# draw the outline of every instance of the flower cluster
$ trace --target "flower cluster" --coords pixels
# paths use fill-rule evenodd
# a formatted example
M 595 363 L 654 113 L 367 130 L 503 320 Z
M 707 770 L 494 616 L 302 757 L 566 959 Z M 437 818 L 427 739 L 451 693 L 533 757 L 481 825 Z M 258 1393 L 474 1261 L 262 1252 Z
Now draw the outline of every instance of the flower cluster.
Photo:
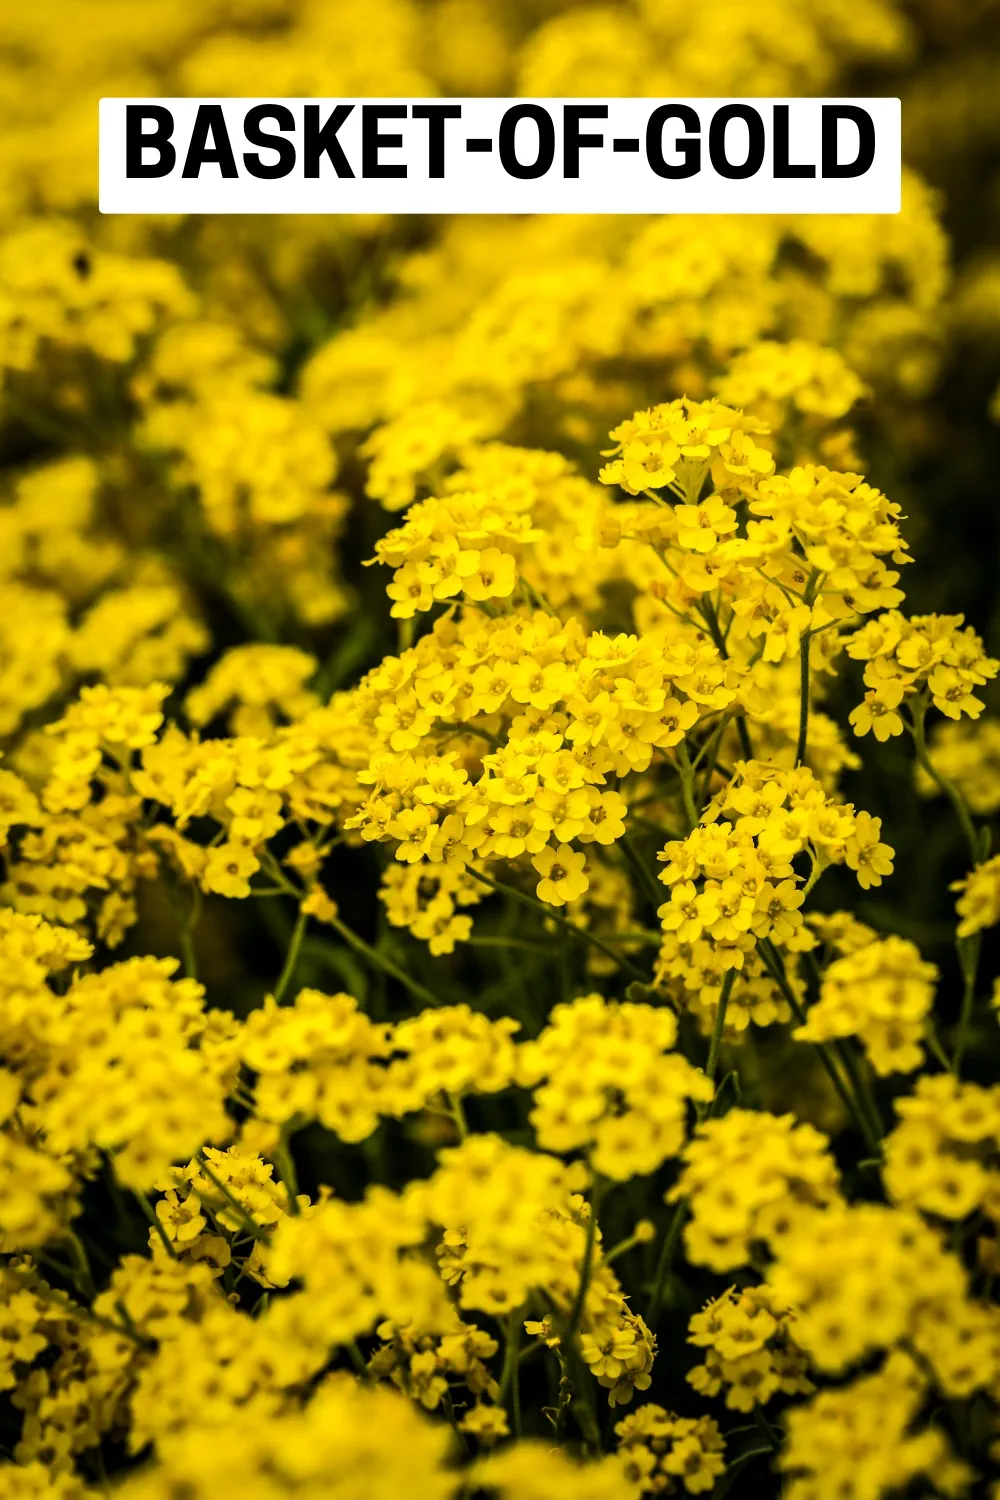
M 449 1398 L 451 1385 L 464 1387 L 471 1395 L 482 1399 L 463 1417 L 463 1429 L 480 1437 L 502 1437 L 508 1435 L 506 1413 L 494 1404 L 500 1389 L 486 1362 L 498 1352 L 498 1342 L 472 1325 L 464 1323 L 456 1317 L 453 1332 L 425 1332 L 413 1325 L 398 1327 L 390 1322 L 383 1323 L 377 1330 L 381 1344 L 369 1361 L 368 1370 L 375 1379 L 388 1380 L 427 1410 L 436 1410 L 445 1398 Z
M 695 1419 L 680 1417 L 652 1403 L 648 1403 L 639 1410 L 625 1417 L 615 1428 L 625 1477 L 642 1494 L 670 1493 L 679 1482 L 687 1494 L 708 1493 L 725 1469 L 724 1441 L 714 1420 L 708 1416 Z
M 939 777 L 956 786 L 971 812 L 980 816 L 991 816 L 1000 806 L 1000 722 L 983 714 L 977 719 L 946 720 L 937 724 L 930 738 L 932 764 Z M 941 794 L 942 787 L 919 762 L 916 768 L 916 785 L 921 794 L 928 797 Z
M 995 1382 L 1000 1358 L 1000 1328 L 994 1307 L 969 1299 L 966 1272 L 957 1255 L 946 1249 L 938 1232 L 912 1210 L 862 1203 L 853 1205 L 839 1204 L 826 1213 L 809 1215 L 780 1247 L 768 1279 L 775 1295 L 796 1309 L 796 1340 L 819 1371 L 840 1372 L 874 1352 L 903 1345 L 914 1350 L 930 1368 L 937 1386 L 948 1396 L 962 1398 Z
M 684 1142 L 687 1099 L 706 1102 L 712 1098 L 712 1084 L 674 1050 L 678 1025 L 670 1010 L 635 1003 L 607 1004 L 597 994 L 553 1009 L 549 1024 L 536 1041 L 520 1047 L 518 1062 L 519 1082 L 536 1086 L 531 1117 L 540 1146 L 559 1153 L 587 1147 L 594 1171 L 616 1180 L 649 1175 L 665 1160 L 678 1154 Z
M 808 889 L 828 865 L 847 864 L 863 888 L 877 886 L 892 869 L 892 851 L 880 841 L 881 821 L 827 795 L 808 768 L 782 772 L 753 761 L 738 764 L 734 776 L 710 803 L 697 827 L 683 840 L 669 842 L 659 856 L 665 867 L 658 878 L 670 889 L 670 900 L 657 909 L 664 935 L 657 966 L 659 981 L 703 1003 L 718 996 L 729 972 L 743 970 L 760 944 L 798 945 L 803 922 L 801 909 Z M 809 860 L 808 876 L 796 870 L 794 861 L 804 854 Z
M 763 340 L 751 345 L 733 360 L 718 386 L 719 399 L 741 408 L 748 407 L 756 411 L 769 407 L 775 408 L 779 418 L 785 417 L 789 407 L 802 416 L 830 421 L 843 418 L 866 393 L 866 387 L 838 350 L 801 339 L 784 341 Z
M 167 320 L 190 313 L 193 301 L 178 267 L 165 261 L 119 255 L 94 245 L 71 221 L 50 218 L 22 224 L 0 241 L 0 370 L 30 372 L 50 346 L 61 353 L 90 354 L 110 363 L 125 364 L 132 358 L 139 341 Z
M 857 1035 L 876 1072 L 883 1075 L 895 1072 L 911 1072 L 920 1067 L 924 1057 L 923 1042 L 934 1000 L 935 966 L 922 960 L 916 945 L 902 938 L 892 936 L 867 943 L 832 961 L 824 972 L 819 997 L 794 1035 L 802 1041 L 820 1042 Z
M 0 1122 L 0 1500 L 287 1500 L 639 1500 L 686 1495 L 832 1500 L 985 1495 L 1000 1433 L 1000 981 L 995 981 L 1000 785 L 986 504 L 1000 276 L 961 185 L 988 181 L 996 133 L 988 7 L 894 0 L 720 0 L 712 7 L 436 0 L 52 1 L 0 14 Z M 893 215 L 103 216 L 95 200 L 98 98 L 427 98 L 431 145 L 453 101 L 475 97 L 786 98 L 903 95 L 902 211 Z M 320 111 L 305 151 L 337 158 L 337 121 Z
M 1000 922 L 1000 857 L 996 856 L 976 866 L 967 877 L 950 887 L 960 893 L 955 907 L 959 920 L 956 931 L 959 938 L 970 937 Z
M 405 526 L 388 533 L 377 543 L 376 560 L 396 569 L 387 593 L 393 601 L 391 615 L 405 619 L 456 596 L 479 603 L 510 598 L 517 582 L 517 560 L 522 548 L 543 536 L 525 512 L 532 496 L 512 494 L 499 504 L 490 492 L 460 492 L 441 499 L 426 499 L 408 510 Z
M 721 539 L 737 530 L 737 516 L 723 501 L 724 497 L 753 494 L 761 477 L 774 473 L 774 457 L 752 441 L 768 429 L 720 403 L 699 403 L 683 398 L 637 413 L 609 433 L 615 446 L 609 453 L 613 460 L 600 471 L 603 484 L 618 485 L 632 496 L 669 487 L 685 502 L 676 512 L 677 542 L 684 549 L 707 553 L 713 550 Z M 709 475 L 719 499 L 698 504 L 698 498 Z
M 797 1238 L 799 1224 L 815 1206 L 832 1204 L 839 1199 L 838 1173 L 824 1135 L 808 1125 L 797 1123 L 793 1115 L 777 1116 L 735 1108 L 723 1118 L 703 1121 L 682 1154 L 683 1167 L 677 1183 L 668 1193 L 668 1201 L 687 1205 L 691 1218 L 683 1234 L 690 1262 L 724 1273 L 750 1262 L 754 1245 L 775 1246 Z M 787 1306 L 798 1306 L 790 1297 Z
M 932 1485 L 934 1492 L 946 1495 L 962 1492 L 969 1480 L 968 1467 L 953 1454 L 943 1433 L 933 1425 L 918 1426 L 925 1393 L 918 1368 L 911 1357 L 900 1352 L 880 1370 L 838 1390 L 824 1390 L 812 1402 L 790 1412 L 788 1445 L 779 1462 L 790 1477 L 787 1492 L 791 1500 L 806 1500 L 817 1492 L 818 1483 L 830 1488 L 855 1485 L 860 1471 L 875 1494 L 915 1482 Z
M 904 731 L 903 708 L 919 722 L 930 705 L 956 722 L 964 715 L 977 720 L 985 705 L 975 692 L 998 674 L 1000 663 L 986 654 L 980 637 L 964 623 L 964 616 L 915 616 L 909 619 L 890 609 L 859 630 L 846 649 L 851 657 L 864 662 L 865 698 L 849 717 L 857 735 L 873 732 L 881 742 Z
M 995 1086 L 988 1089 L 943 1074 L 918 1078 L 913 1094 L 899 1099 L 896 1104 L 899 1122 L 886 1139 L 884 1175 L 887 1191 L 894 1202 L 948 1220 L 965 1220 L 979 1208 L 995 1222 L 1000 1216 L 998 1153 L 1000 1149 L 1000 1091 Z
M 807 1358 L 793 1340 L 794 1316 L 789 1308 L 779 1304 L 768 1286 L 750 1286 L 739 1292 L 733 1287 L 689 1320 L 688 1342 L 707 1351 L 704 1363 L 689 1371 L 687 1379 L 698 1392 L 711 1397 L 724 1392 L 726 1407 L 749 1413 L 779 1393 L 789 1395 L 810 1394 L 815 1388 L 807 1376 Z

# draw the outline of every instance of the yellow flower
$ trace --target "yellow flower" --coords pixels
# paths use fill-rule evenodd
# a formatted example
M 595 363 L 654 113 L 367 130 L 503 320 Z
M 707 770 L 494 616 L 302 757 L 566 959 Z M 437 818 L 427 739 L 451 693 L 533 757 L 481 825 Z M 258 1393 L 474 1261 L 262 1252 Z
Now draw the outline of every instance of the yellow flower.
M 737 524 L 736 512 L 724 503 L 719 496 L 714 495 L 697 505 L 680 505 L 674 510 L 678 525 L 677 539 L 679 546 L 698 552 L 708 552 L 717 545 L 721 537 L 735 531 Z
M 959 919 L 957 934 L 959 938 L 968 937 L 1000 922 L 1000 856 L 996 856 L 975 867 L 963 880 L 951 884 L 951 889 L 960 893 L 956 908 Z
M 338 904 L 329 897 L 323 888 L 318 886 L 313 886 L 301 904 L 301 910 L 307 914 L 324 923 L 330 923 L 336 920 L 339 914 Z
M 883 742 L 890 738 L 903 733 L 903 720 L 897 711 L 904 694 L 903 683 L 889 678 L 876 688 L 866 692 L 863 702 L 854 709 L 849 716 L 849 720 L 857 735 L 862 736 L 872 731 L 879 742 Z
M 488 548 L 478 555 L 475 571 L 464 576 L 462 582 L 463 591 L 471 600 L 480 601 L 496 598 L 506 598 L 513 592 L 517 577 L 515 560 L 513 556 L 496 548 Z
M 260 867 L 260 862 L 251 850 L 244 843 L 222 843 L 209 850 L 200 879 L 202 888 L 207 892 L 242 899 L 250 895 L 250 878 Z
M 536 894 L 539 900 L 557 907 L 579 899 L 589 889 L 589 882 L 586 872 L 586 859 L 583 853 L 573 850 L 569 845 L 561 844 L 554 848 L 549 845 L 533 856 L 532 863 L 541 878 L 536 885 Z

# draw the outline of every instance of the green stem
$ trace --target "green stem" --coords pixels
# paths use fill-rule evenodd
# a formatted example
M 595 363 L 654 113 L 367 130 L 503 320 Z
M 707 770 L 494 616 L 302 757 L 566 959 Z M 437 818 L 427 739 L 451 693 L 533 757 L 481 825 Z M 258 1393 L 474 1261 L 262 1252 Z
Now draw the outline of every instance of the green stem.
M 271 1158 L 277 1173 L 285 1188 L 287 1199 L 287 1207 L 290 1215 L 299 1217 L 301 1210 L 298 1200 L 298 1183 L 294 1160 L 287 1140 L 286 1129 L 282 1129 L 279 1145 L 272 1152 Z
M 417 999 L 426 1005 L 437 1007 L 441 1003 L 437 996 L 411 977 L 395 963 L 373 948 L 337 917 L 329 923 L 346 943 L 365 958 L 371 965 L 399 982 Z
M 544 904 L 516 888 L 497 881 L 470 866 L 466 866 L 466 872 L 499 894 L 508 896 L 541 913 L 545 918 L 554 922 L 582 941 L 588 942 L 599 949 L 632 978 L 645 983 L 645 976 L 622 955 L 617 953 L 599 937 L 585 929 L 579 928 L 560 915 L 557 910 Z
M 806 758 L 809 711 L 810 646 L 810 633 L 807 629 L 802 632 L 799 651 L 800 659 L 800 705 L 798 735 L 796 748 L 795 765 L 797 767 L 803 764 Z
M 650 1328 L 655 1330 L 667 1278 L 688 1212 L 688 1206 L 685 1201 L 681 1201 L 676 1205 L 670 1225 L 660 1250 L 653 1287 L 646 1312 L 646 1322 Z
M 962 1061 L 967 1044 L 970 1024 L 974 1005 L 976 980 L 981 943 L 981 932 L 956 942 L 963 974 L 963 993 L 960 1014 L 956 1032 L 953 1056 L 950 1067 L 956 1078 L 960 1075 Z
M 752 1410 L 753 1419 L 759 1427 L 773 1451 L 777 1452 L 781 1445 L 781 1441 L 775 1429 L 768 1420 L 760 1406 L 755 1404 Z
M 517 1309 L 508 1316 L 505 1329 L 505 1355 L 498 1399 L 501 1404 L 505 1404 L 508 1394 L 511 1399 L 511 1410 L 514 1436 L 520 1438 L 522 1429 L 519 1372 L 520 1358 L 521 1310 Z
M 541 943 L 494 935 L 478 936 L 474 935 L 465 940 L 467 946 L 475 948 L 492 948 L 507 949 L 532 953 L 550 955 L 551 951 L 549 946 Z M 660 941 L 659 934 L 656 941 Z
M 201 1172 L 207 1178 L 235 1212 L 244 1228 L 252 1237 L 266 1244 L 270 1242 L 270 1233 L 256 1222 L 246 1208 L 235 1196 L 229 1188 L 208 1164 L 204 1151 L 198 1151 L 196 1158 Z
M 463 1103 L 460 1095 L 449 1092 L 446 1095 L 448 1102 L 450 1115 L 455 1125 L 460 1141 L 465 1141 L 469 1133 Z
M 932 1015 L 927 1020 L 926 1044 L 933 1055 L 946 1071 L 952 1071 L 954 1064 L 948 1057 L 940 1041 Z
M 450 733 L 467 733 L 483 739 L 497 749 L 501 748 L 501 742 L 493 733 L 463 721 L 449 721 L 441 720 L 434 726 L 436 730 L 444 730 Z
M 870 1081 L 849 1040 L 845 1038 L 834 1043 L 834 1050 L 854 1090 L 859 1106 L 865 1113 L 879 1139 L 884 1137 L 886 1130 Z M 810 980 L 818 994 L 822 984 L 822 977 L 813 953 L 807 952 L 801 956 Z
M 189 909 L 185 912 L 180 889 L 175 889 L 172 883 L 167 883 L 165 887 L 168 899 L 174 911 L 177 920 L 178 938 L 183 967 L 184 977 L 197 980 L 197 959 L 194 941 L 194 932 L 200 917 L 202 906 L 201 892 L 195 887 Z
M 515 1367 L 512 1385 L 512 1412 L 515 1438 L 522 1437 L 522 1423 L 519 1362 Z
M 525 602 L 540 608 L 549 615 L 557 618 L 557 612 L 541 592 L 529 583 L 522 575 L 519 580 L 525 596 Z
M 687 832 L 691 832 L 698 825 L 699 817 L 693 796 L 694 772 L 685 743 L 681 741 L 677 747 L 678 765 L 684 809 L 688 824 Z
M 623 851 L 628 862 L 636 874 L 655 910 L 662 904 L 666 897 L 665 890 L 649 869 L 643 864 L 633 846 L 627 832 L 620 841 Z
M 878 1139 L 884 1138 L 885 1127 L 871 1086 L 848 1040 L 837 1043 L 835 1049 L 858 1099 L 859 1104 L 865 1112 Z
M 180 928 L 180 941 L 185 977 L 197 980 L 198 972 L 197 955 L 195 945 L 195 932 L 200 920 L 203 904 L 202 892 L 196 886 L 194 890 L 190 909 L 186 915 L 181 917 Z
M 298 961 L 308 919 L 305 911 L 300 905 L 282 970 L 273 993 L 274 1000 L 280 1004 L 292 980 Z
M 666 1279 L 687 1213 L 687 1205 L 681 1201 L 676 1207 L 670 1227 L 662 1245 L 647 1313 L 647 1321 L 652 1328 L 658 1315 Z M 727 1009 L 737 970 L 729 969 L 724 976 L 713 1029 L 705 1071 L 707 1076 L 714 1084 L 718 1068 L 719 1054 Z M 698 1118 L 703 1118 L 711 1107 L 697 1105 Z
M 32 1293 L 42 1301 L 58 1307 L 63 1311 L 133 1342 L 141 1348 L 153 1350 L 157 1347 L 155 1340 L 124 1323 L 119 1325 L 114 1320 L 95 1313 L 91 1309 L 76 1302 L 71 1296 L 51 1286 L 43 1280 L 34 1280 L 29 1283 Z M 36 1250 L 32 1252 L 33 1259 L 46 1263 L 51 1259 L 42 1252 Z M 61 1267 L 55 1266 L 61 1274 L 65 1274 Z
M 78 1235 L 72 1230 L 67 1230 L 63 1241 L 68 1249 L 74 1269 L 74 1278 L 82 1294 L 92 1301 L 96 1295 L 96 1290 L 87 1253 Z
M 190 979 L 197 979 L 197 962 L 192 931 L 187 923 L 181 922 L 179 930 L 179 938 L 184 976 Z
M 572 1398 L 572 1385 L 567 1362 L 557 1350 L 556 1354 L 560 1368 L 560 1377 L 558 1389 L 558 1403 L 553 1416 L 553 1426 L 556 1445 L 562 1446 L 565 1432 L 566 1420 Z
M 709 1080 L 714 1084 L 718 1065 L 719 1054 L 724 1027 L 728 1003 L 737 972 L 734 967 L 725 972 L 718 1003 L 705 1071 Z M 699 1115 L 704 1114 L 709 1106 L 699 1108 Z
M 709 595 L 704 593 L 701 600 L 701 611 L 710 631 L 714 643 L 723 659 L 729 660 L 728 649 L 721 628 L 717 613 Z M 736 719 L 737 730 L 744 759 L 751 760 L 755 757 L 744 713 L 739 713 Z
M 913 710 L 911 727 L 918 762 L 938 787 L 950 800 L 958 818 L 970 850 L 974 867 L 981 861 L 981 853 L 978 836 L 963 797 L 953 783 L 939 773 L 934 766 L 927 749 L 924 725 L 926 710 L 925 706 Z
M 584 1312 L 587 1294 L 591 1280 L 596 1245 L 598 1212 L 603 1192 L 603 1183 L 601 1178 L 595 1177 L 591 1195 L 590 1214 L 587 1225 L 584 1254 L 580 1270 L 580 1278 L 576 1294 L 565 1333 L 565 1346 L 568 1354 L 572 1350 Z
M 911 726 L 917 758 L 922 768 L 951 802 L 963 831 L 971 856 L 974 869 L 983 859 L 983 848 L 965 801 L 957 787 L 937 771 L 930 758 L 926 744 L 925 729 L 926 705 L 913 709 Z M 956 939 L 956 946 L 963 975 L 963 995 L 951 1067 L 952 1072 L 958 1077 L 968 1038 L 968 1032 L 974 1006 L 976 977 L 978 966 L 981 937 L 977 934 L 969 940 Z
M 133 1194 L 149 1223 L 160 1239 L 169 1257 L 175 1260 L 179 1258 L 176 1250 L 169 1238 L 163 1225 L 156 1214 L 146 1195 L 134 1188 Z
M 796 767 L 803 764 L 806 756 L 809 712 L 810 648 L 811 630 L 807 628 L 801 633 L 799 650 L 800 664 L 800 703 L 799 724 L 795 763 Z M 819 569 L 813 569 L 805 586 L 802 602 L 811 608 L 814 601 L 820 574 Z
M 829 1077 L 848 1114 L 874 1157 L 881 1157 L 881 1144 L 866 1116 L 844 1082 L 836 1065 L 830 1048 L 826 1043 L 820 1042 L 813 1044 Z M 761 939 L 757 948 L 771 976 L 778 986 L 800 1025 L 806 1024 L 806 1013 L 787 980 L 778 955 L 770 939 Z
M 19 397 L 7 388 L 0 403 L 0 422 L 3 418 L 5 406 L 21 424 L 43 440 L 74 449 L 81 447 L 81 435 L 64 426 Z
M 720 719 L 719 724 L 707 745 L 707 752 L 706 766 L 697 800 L 699 806 L 703 808 L 707 805 L 711 788 L 711 782 L 716 768 L 721 742 L 726 726 L 731 720 L 725 716 Z M 695 759 L 694 767 L 697 767 L 699 757 Z
M 647 1243 L 647 1236 L 634 1233 L 618 1242 L 611 1250 L 605 1252 L 603 1259 L 605 1265 L 609 1265 L 638 1246 Z

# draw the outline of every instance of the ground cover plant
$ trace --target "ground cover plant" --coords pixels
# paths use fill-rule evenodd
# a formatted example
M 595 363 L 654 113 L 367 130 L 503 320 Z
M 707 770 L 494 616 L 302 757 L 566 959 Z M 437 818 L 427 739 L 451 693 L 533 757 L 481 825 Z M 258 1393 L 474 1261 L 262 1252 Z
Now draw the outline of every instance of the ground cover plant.
M 0 1347 L 0 1500 L 200 1500 L 204 1497 L 465 1500 L 628 1500 L 671 1494 L 829 1500 L 988 1494 L 1000 1447 L 1000 1026 L 998 1020 L 1000 733 L 995 686 L 1000 183 L 991 6 L 726 0 L 716 6 L 405 3 L 59 0 L 0 16 Z M 908 163 L 899 218 L 101 219 L 94 206 L 96 101 L 101 95 L 844 95 L 901 92 Z

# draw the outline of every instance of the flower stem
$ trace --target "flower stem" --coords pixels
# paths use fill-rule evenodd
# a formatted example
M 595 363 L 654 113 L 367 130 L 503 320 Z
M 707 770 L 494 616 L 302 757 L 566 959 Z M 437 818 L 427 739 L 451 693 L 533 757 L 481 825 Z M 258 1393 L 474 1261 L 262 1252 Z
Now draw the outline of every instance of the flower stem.
M 582 1320 L 587 1295 L 592 1275 L 596 1243 L 598 1211 L 603 1193 L 603 1183 L 601 1178 L 595 1177 L 591 1195 L 590 1214 L 587 1225 L 585 1246 L 578 1287 L 565 1332 L 565 1345 L 567 1352 L 571 1350 Z
M 847 1112 L 864 1140 L 873 1157 L 881 1157 L 881 1145 L 878 1137 L 859 1103 L 855 1100 L 843 1079 L 834 1061 L 832 1051 L 826 1043 L 821 1042 L 813 1044 L 830 1079 Z M 800 1025 L 805 1024 L 807 1017 L 804 1009 L 791 987 L 783 970 L 779 957 L 770 939 L 761 939 L 758 948 L 765 965 L 793 1012 Z
M 729 660 L 728 651 L 715 608 L 708 594 L 703 594 L 701 602 L 701 611 L 710 631 L 714 643 L 723 659 Z M 736 719 L 736 726 L 744 759 L 751 760 L 755 757 L 744 713 L 740 713 Z
M 885 1135 L 885 1127 L 873 1092 L 852 1049 L 848 1040 L 844 1040 L 837 1044 L 835 1049 L 854 1090 L 859 1103 L 877 1136 L 880 1140 Z
M 125 1323 L 118 1324 L 114 1320 L 93 1312 L 91 1308 L 82 1305 L 69 1295 L 48 1285 L 43 1279 L 29 1283 L 32 1293 L 41 1300 L 77 1317 L 133 1342 L 145 1350 L 155 1350 L 157 1346 L 155 1340 Z M 43 1252 L 36 1249 L 32 1254 L 35 1260 L 52 1265 L 62 1273 L 63 1268 L 58 1266 Z M 119 1311 L 124 1310 L 119 1302 Z
M 707 754 L 705 769 L 699 794 L 697 800 L 698 805 L 703 808 L 708 804 L 710 794 L 712 778 L 715 773 L 722 739 L 726 726 L 731 720 L 723 715 L 710 740 L 706 745 Z M 693 763 L 697 767 L 702 751 Z
M 594 934 L 571 923 L 554 909 L 545 905 L 518 889 L 497 881 L 468 865 L 466 872 L 498 893 L 513 898 L 537 911 L 581 940 L 589 943 L 598 948 L 632 978 L 645 983 L 645 976 L 625 958 Z
M 799 649 L 800 659 L 800 705 L 798 735 L 796 748 L 795 765 L 797 767 L 803 764 L 806 758 L 809 711 L 810 645 L 810 633 L 808 629 L 802 632 Z
M 967 1044 L 970 1024 L 974 1005 L 976 980 L 981 943 L 981 934 L 977 933 L 968 938 L 957 941 L 957 947 L 963 974 L 963 993 L 959 1019 L 956 1031 L 953 1055 L 950 1067 L 956 1078 L 960 1075 L 962 1061 Z
M 288 1143 L 287 1126 L 282 1130 L 279 1144 L 270 1155 L 278 1176 L 285 1187 L 288 1211 L 293 1216 L 300 1216 L 301 1209 L 298 1199 L 298 1181 L 294 1160 Z
M 753 1417 L 773 1451 L 777 1451 L 781 1445 L 781 1441 L 776 1431 L 765 1415 L 761 1407 L 755 1404 L 752 1410 Z
M 676 1206 L 670 1225 L 660 1250 L 653 1287 L 648 1304 L 645 1320 L 650 1328 L 655 1330 L 667 1278 L 688 1212 L 688 1204 L 681 1200 Z
M 449 1108 L 448 1112 L 455 1125 L 460 1141 L 465 1141 L 469 1133 L 468 1126 L 462 1101 L 461 1095 L 449 1091 L 446 1095 Z
M 677 747 L 678 765 L 682 794 L 683 803 L 688 826 L 687 832 L 691 833 L 698 824 L 699 818 L 698 811 L 695 805 L 693 793 L 694 787 L 694 770 L 691 764 L 685 743 L 681 741 Z
M 949 799 L 956 813 L 970 851 L 973 868 L 980 863 L 984 854 L 980 839 L 962 794 L 954 784 L 938 772 L 930 758 L 927 747 L 924 727 L 926 706 L 913 709 L 911 728 L 918 762 L 926 773 Z M 963 994 L 951 1065 L 951 1071 L 958 1077 L 966 1047 L 975 997 L 975 987 L 981 941 L 980 934 L 968 940 L 956 939 L 956 946 L 963 977 Z
M 270 1242 L 270 1232 L 258 1224 L 246 1208 L 236 1197 L 229 1188 L 208 1164 L 204 1150 L 198 1152 L 196 1158 L 201 1172 L 212 1184 L 227 1202 L 237 1215 L 244 1228 L 252 1237 L 266 1243 Z
M 626 858 L 639 880 L 655 911 L 663 902 L 666 893 L 649 868 L 642 863 L 627 832 L 621 839 L 621 845 Z
M 172 1259 L 178 1259 L 177 1251 L 170 1240 L 163 1225 L 145 1194 L 133 1188 L 133 1194 L 149 1223 L 161 1241 L 168 1256 Z
M 282 970 L 273 993 L 274 999 L 279 1005 L 292 980 L 298 961 L 307 923 L 307 914 L 300 905 Z
M 809 709 L 810 652 L 811 632 L 808 627 L 801 632 L 799 647 L 800 667 L 800 706 L 798 735 L 795 762 L 795 767 L 804 764 L 807 748 Z M 819 570 L 813 569 L 807 582 L 802 599 L 803 604 L 811 609 L 820 577 Z
M 504 1404 L 509 1393 L 511 1400 L 512 1423 L 515 1437 L 520 1437 L 522 1428 L 519 1375 L 521 1322 L 521 1309 L 515 1309 L 508 1317 L 505 1327 L 505 1354 L 498 1398 Z
M 956 786 L 938 772 L 930 758 L 926 743 L 924 724 L 926 706 L 914 710 L 912 718 L 912 733 L 918 762 L 926 773 L 949 799 L 955 811 L 969 847 L 974 866 L 981 861 L 981 852 L 979 839 L 964 799 Z
M 724 976 L 711 1038 L 708 1057 L 705 1070 L 707 1078 L 714 1084 L 718 1065 L 718 1060 L 728 1003 L 736 975 L 736 968 L 729 968 Z M 699 1110 L 699 1114 L 704 1114 L 709 1106 L 707 1105 Z
M 441 1003 L 438 997 L 410 976 L 401 968 L 371 946 L 338 918 L 329 922 L 347 945 L 363 956 L 370 964 L 396 980 L 408 990 L 417 999 L 429 1006 L 438 1007 Z

